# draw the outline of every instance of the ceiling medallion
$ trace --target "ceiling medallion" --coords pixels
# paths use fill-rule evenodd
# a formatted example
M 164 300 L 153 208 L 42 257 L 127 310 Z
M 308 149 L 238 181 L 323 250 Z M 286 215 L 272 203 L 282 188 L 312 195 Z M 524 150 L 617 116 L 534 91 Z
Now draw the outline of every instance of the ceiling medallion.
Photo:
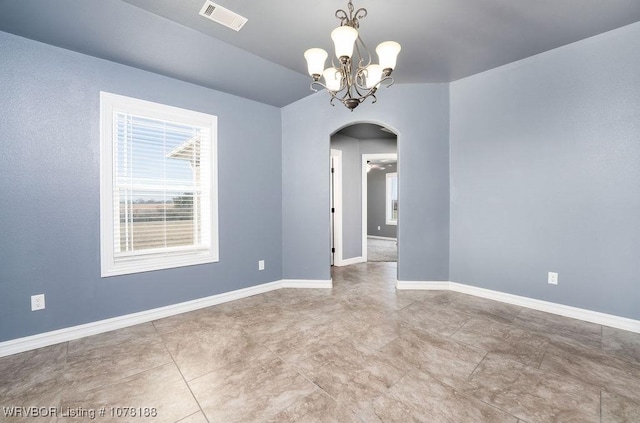
M 330 104 L 337 99 L 352 111 L 369 97 L 373 99 L 373 103 L 377 102 L 376 91 L 382 85 L 391 86 L 394 80 L 390 76 L 396 65 L 397 56 L 401 49 L 401 45 L 394 41 L 386 41 L 378 45 L 376 50 L 379 60 L 378 64 L 373 63 L 371 54 L 358 34 L 359 20 L 367 16 L 367 10 L 363 7 L 354 12 L 354 7 L 351 0 L 348 3 L 348 13 L 341 9 L 336 11 L 335 15 L 340 21 L 340 25 L 332 31 L 331 36 L 335 46 L 335 57 L 339 60 L 336 65 L 332 56 L 332 66 L 324 70 L 325 62 L 328 56 L 325 50 L 318 48 L 312 48 L 303 53 L 307 62 L 309 75 L 313 78 L 311 89 L 316 92 L 322 89 L 327 90 L 331 97 Z M 320 82 L 323 77 L 324 83 Z

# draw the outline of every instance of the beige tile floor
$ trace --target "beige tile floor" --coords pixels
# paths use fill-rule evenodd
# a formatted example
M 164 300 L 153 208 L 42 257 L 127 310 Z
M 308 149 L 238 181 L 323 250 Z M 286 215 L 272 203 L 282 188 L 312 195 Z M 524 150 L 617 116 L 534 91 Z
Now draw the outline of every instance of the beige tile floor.
M 371 263 L 333 269 L 333 290 L 281 290 L 104 334 L 89 337 L 0 359 L 0 407 L 58 407 L 63 415 L 27 419 L 0 417 L 0 421 L 74 422 L 105 421 L 130 422 L 339 422 L 640 422 L 640 335 L 457 293 L 434 291 L 394 291 L 396 264 Z M 154 413 L 155 417 L 118 417 L 130 408 Z M 96 410 L 97 416 L 72 417 L 72 412 L 86 413 Z

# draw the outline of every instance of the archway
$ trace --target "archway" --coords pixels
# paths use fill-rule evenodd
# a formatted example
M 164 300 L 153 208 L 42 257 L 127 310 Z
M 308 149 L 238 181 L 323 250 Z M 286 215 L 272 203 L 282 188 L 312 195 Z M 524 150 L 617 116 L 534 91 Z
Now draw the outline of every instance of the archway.
M 390 178 L 394 187 L 393 193 L 398 194 L 397 184 L 399 131 L 382 122 L 372 121 L 355 121 L 341 126 L 331 133 L 329 141 L 330 149 L 329 161 L 331 192 L 330 199 L 330 250 L 332 254 L 331 265 L 344 266 L 364 262 L 369 260 L 394 262 L 398 261 L 398 212 L 399 196 L 394 197 L 391 210 L 395 213 L 392 219 L 386 219 L 388 213 L 386 209 L 390 197 L 386 194 L 385 179 L 386 174 L 393 174 L 395 178 Z M 376 241 L 375 254 L 369 255 L 369 245 Z M 372 187 L 368 187 L 368 180 L 376 181 Z M 379 183 L 382 176 L 382 187 Z

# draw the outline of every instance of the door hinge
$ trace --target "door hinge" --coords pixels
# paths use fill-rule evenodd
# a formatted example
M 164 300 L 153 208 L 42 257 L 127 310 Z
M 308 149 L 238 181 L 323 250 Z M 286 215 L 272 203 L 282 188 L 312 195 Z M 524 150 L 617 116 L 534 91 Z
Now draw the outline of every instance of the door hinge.
M 332 248 L 331 251 L 333 253 L 335 253 L 335 248 Z
M 331 208 L 331 213 L 335 213 L 335 208 Z
M 334 173 L 334 169 L 332 166 L 331 171 L 331 173 Z

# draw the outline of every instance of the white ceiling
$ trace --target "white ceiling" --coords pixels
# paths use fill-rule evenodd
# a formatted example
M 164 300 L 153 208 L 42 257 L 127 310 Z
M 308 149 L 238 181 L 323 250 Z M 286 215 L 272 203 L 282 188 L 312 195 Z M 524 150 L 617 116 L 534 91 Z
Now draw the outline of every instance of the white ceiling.
M 310 47 L 322 47 L 331 52 L 330 32 L 338 23 L 334 16 L 335 9 L 346 8 L 347 0 L 217 0 L 220 4 L 248 18 L 248 22 L 239 33 L 197 15 L 205 0 L 2 0 L 0 4 L 0 30 L 99 57 L 137 67 L 277 106 L 282 106 L 310 94 L 303 52 Z M 402 47 L 394 77 L 397 83 L 449 82 L 632 23 L 640 21 L 640 0 L 406 0 L 402 1 L 354 0 L 354 6 L 368 8 L 368 16 L 361 21 L 360 35 L 372 50 L 380 41 L 393 40 L 400 42 Z

